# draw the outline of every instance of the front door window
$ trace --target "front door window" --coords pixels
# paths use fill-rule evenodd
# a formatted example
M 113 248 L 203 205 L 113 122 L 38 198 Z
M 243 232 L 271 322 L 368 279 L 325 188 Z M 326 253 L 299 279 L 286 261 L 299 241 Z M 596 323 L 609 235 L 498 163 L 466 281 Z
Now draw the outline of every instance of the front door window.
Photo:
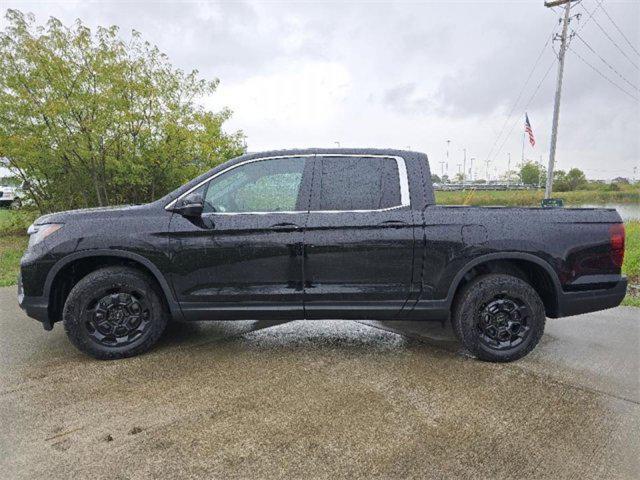
M 283 158 L 281 159 L 263 160 L 240 165 L 214 178 L 209 182 L 205 195 L 204 213 L 251 213 L 304 211 L 299 200 L 303 173 L 305 166 L 304 158 Z

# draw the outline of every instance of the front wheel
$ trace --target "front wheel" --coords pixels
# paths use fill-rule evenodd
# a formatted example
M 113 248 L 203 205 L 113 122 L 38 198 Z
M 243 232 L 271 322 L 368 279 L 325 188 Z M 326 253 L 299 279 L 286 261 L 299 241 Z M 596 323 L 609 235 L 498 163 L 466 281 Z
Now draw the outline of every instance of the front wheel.
M 63 311 L 64 328 L 71 342 L 80 350 L 98 359 L 115 359 L 128 357 L 145 352 L 157 342 L 166 327 L 168 315 L 159 290 L 154 281 L 144 273 L 128 267 L 107 267 L 95 271 L 82 278 L 72 289 L 65 303 Z
M 456 298 L 452 319 L 453 327 L 462 344 L 480 360 L 496 362 L 506 362 L 516 360 L 525 356 L 537 345 L 544 331 L 545 321 L 545 310 L 542 300 L 530 284 L 517 277 L 504 274 L 490 274 L 477 277 L 464 286 Z

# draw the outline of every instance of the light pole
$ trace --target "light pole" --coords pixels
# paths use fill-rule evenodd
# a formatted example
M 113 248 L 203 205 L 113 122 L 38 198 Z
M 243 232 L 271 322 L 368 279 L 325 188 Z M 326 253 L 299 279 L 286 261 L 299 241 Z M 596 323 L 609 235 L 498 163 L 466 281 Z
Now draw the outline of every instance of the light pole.
M 463 157 L 463 179 L 462 177 L 463 183 L 466 183 L 466 148 L 464 148 L 463 151 L 464 156 Z
M 472 182 L 474 181 L 473 170 L 473 164 L 476 159 L 475 157 L 471 157 L 470 160 L 469 177 Z

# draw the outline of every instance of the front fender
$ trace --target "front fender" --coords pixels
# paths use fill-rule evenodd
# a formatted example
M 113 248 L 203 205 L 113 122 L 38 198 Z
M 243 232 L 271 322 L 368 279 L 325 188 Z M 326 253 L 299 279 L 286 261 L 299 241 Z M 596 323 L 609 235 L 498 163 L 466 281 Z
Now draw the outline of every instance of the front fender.
M 175 318 L 182 318 L 182 312 L 178 303 L 175 298 L 173 291 L 164 275 L 156 265 L 147 258 L 139 254 L 125 250 L 111 249 L 94 249 L 77 251 L 62 258 L 52 267 L 47 275 L 43 291 L 43 297 L 49 298 L 54 281 L 58 273 L 66 266 L 79 259 L 93 257 L 109 257 L 125 259 L 138 263 L 147 269 L 158 282 L 163 292 L 172 315 Z

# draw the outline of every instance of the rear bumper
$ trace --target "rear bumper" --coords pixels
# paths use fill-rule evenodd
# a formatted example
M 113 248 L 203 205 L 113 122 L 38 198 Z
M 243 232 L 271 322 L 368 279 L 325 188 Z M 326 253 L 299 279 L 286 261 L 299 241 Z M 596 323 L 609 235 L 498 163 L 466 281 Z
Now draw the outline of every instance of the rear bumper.
M 45 330 L 52 330 L 52 324 L 49 317 L 48 306 L 48 297 L 43 297 L 25 296 L 24 293 L 21 275 L 18 279 L 18 302 L 23 311 L 30 317 L 42 323 Z
M 563 317 L 575 315 L 602 310 L 619 306 L 626 294 L 627 288 L 627 277 L 622 277 L 616 284 L 608 288 L 593 289 L 570 292 L 563 292 L 559 295 L 558 304 L 558 317 Z

